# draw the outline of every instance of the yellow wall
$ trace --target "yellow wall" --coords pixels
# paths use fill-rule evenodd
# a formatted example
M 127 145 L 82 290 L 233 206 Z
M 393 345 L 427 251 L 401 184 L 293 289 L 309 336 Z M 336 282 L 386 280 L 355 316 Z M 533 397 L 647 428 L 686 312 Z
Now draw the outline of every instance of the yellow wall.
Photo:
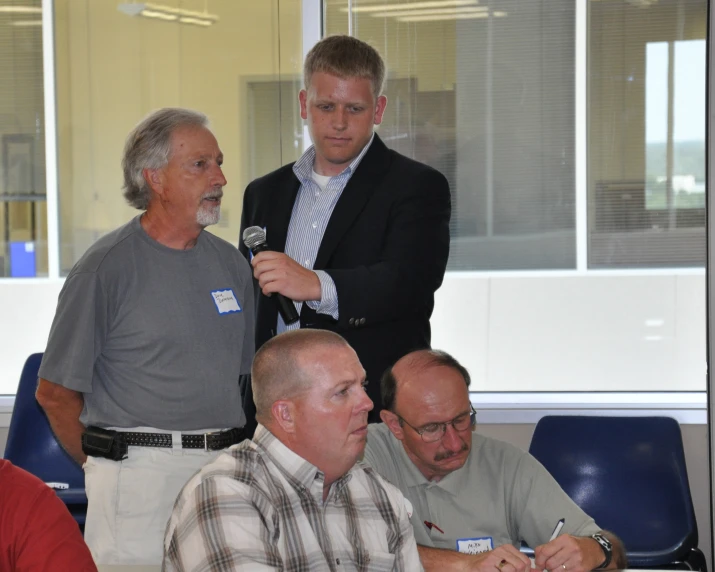
M 207 28 L 128 16 L 118 11 L 116 0 L 56 0 L 56 46 L 60 208 L 61 212 L 61 263 L 65 272 L 95 239 L 125 222 L 138 212 L 126 205 L 122 196 L 120 160 L 125 137 L 137 122 L 151 111 L 164 106 L 178 106 L 196 109 L 207 114 L 225 156 L 225 174 L 228 180 L 222 211 L 222 224 L 209 229 L 232 243 L 237 243 L 243 190 L 248 181 L 245 171 L 245 96 L 242 77 L 271 80 L 299 73 L 302 52 L 301 39 L 300 0 L 210 0 L 208 10 L 220 17 L 219 23 Z M 188 9 L 203 10 L 204 0 L 178 1 L 162 3 Z
M 120 160 L 125 136 L 140 119 L 153 110 L 165 106 L 183 106 L 206 112 L 225 156 L 225 173 L 228 180 L 220 224 L 208 229 L 233 243 L 237 243 L 243 190 L 250 179 L 248 160 L 248 126 L 276 133 L 276 137 L 262 136 L 260 141 L 275 140 L 275 144 L 251 151 L 262 155 L 261 167 L 279 167 L 279 137 L 290 138 L 294 128 L 294 118 L 264 117 L 260 122 L 249 116 L 246 81 L 295 81 L 300 77 L 302 65 L 301 0 L 209 0 L 207 9 L 221 18 L 215 26 L 203 28 L 120 14 L 115 0 L 56 0 L 55 19 L 61 266 L 65 273 L 95 239 L 127 221 L 137 212 L 126 205 L 121 194 Z M 439 91 L 455 84 L 454 22 L 428 26 L 390 24 L 387 29 L 379 18 L 362 17 L 359 24 L 363 35 L 387 57 L 389 78 L 416 78 L 418 91 Z M 164 4 L 198 10 L 204 9 L 204 0 L 166 0 Z M 339 14 L 332 12 L 327 19 L 336 24 L 328 33 L 347 33 L 336 19 Z
M 130 219 L 136 212 L 125 204 L 121 194 L 120 160 L 124 139 L 133 126 L 150 111 L 168 105 L 191 107 L 207 113 L 226 157 L 227 185 L 221 223 L 209 230 L 236 244 L 243 189 L 251 177 L 248 161 L 250 141 L 259 141 L 250 150 L 260 156 L 259 171 L 279 166 L 295 130 L 295 117 L 286 117 L 286 109 L 298 110 L 294 90 L 284 90 L 281 115 L 250 118 L 246 82 L 251 81 L 296 81 L 301 71 L 301 0 L 208 0 L 207 8 L 221 18 L 215 26 L 204 28 L 128 16 L 117 11 L 117 0 L 55 0 L 55 17 L 61 255 L 61 265 L 65 272 L 95 239 Z M 643 10 L 621 1 L 589 2 L 589 176 L 590 180 L 641 179 L 644 172 L 644 83 L 625 81 L 630 73 L 643 74 L 645 42 L 705 37 L 705 18 L 702 0 L 683 0 L 674 5 L 660 3 Z M 394 82 L 385 128 L 394 123 L 408 129 L 444 110 L 422 106 L 412 118 L 410 89 L 422 92 L 452 91 L 456 82 L 456 22 L 403 23 L 362 14 L 354 19 L 354 33 L 377 47 L 387 60 L 389 79 L 413 79 L 414 84 Z M 326 33 L 347 33 L 346 2 L 330 2 L 326 11 Z M 27 83 L 27 99 L 18 88 L 0 100 L 21 110 L 22 130 L 32 132 L 34 114 L 23 111 L 34 87 Z M 165 4 L 200 10 L 205 6 L 204 0 L 164 0 Z M 453 139 L 457 125 L 441 124 L 438 116 L 434 122 L 443 138 Z M 249 123 L 262 137 L 248 137 Z M 24 225 L 12 239 L 25 239 Z M 23 30 L 18 38 L 24 42 L 31 30 Z M 45 217 L 42 211 L 39 218 L 44 236 Z M 41 251 L 37 261 L 46 259 Z

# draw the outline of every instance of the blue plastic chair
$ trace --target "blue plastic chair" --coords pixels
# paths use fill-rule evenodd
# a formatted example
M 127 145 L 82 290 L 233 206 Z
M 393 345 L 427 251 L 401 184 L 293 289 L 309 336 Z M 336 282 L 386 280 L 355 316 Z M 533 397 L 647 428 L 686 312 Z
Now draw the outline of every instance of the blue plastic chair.
M 24 469 L 46 482 L 61 483 L 68 485 L 68 489 L 56 490 L 57 495 L 65 503 L 82 530 L 85 522 L 87 505 L 85 489 L 84 474 L 81 468 L 60 446 L 53 433 L 44 412 L 35 399 L 39 368 L 43 353 L 29 355 L 23 368 L 12 414 L 4 457 L 15 465 Z
M 698 534 L 687 474 L 680 426 L 673 418 L 663 417 L 546 416 L 537 423 L 529 452 L 542 463 L 571 498 L 604 529 L 614 532 L 625 545 L 630 568 L 673 568 L 707 571 L 703 554 L 698 548 Z

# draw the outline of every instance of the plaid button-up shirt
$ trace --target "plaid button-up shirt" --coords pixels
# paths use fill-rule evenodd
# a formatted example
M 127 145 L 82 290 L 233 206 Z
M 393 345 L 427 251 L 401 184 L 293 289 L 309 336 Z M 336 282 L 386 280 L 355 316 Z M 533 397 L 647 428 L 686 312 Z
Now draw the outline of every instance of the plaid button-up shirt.
M 331 486 L 327 498 L 323 501 L 324 474 L 285 446 L 259 423 L 253 441 L 247 440 L 231 448 L 191 478 L 179 495 L 167 527 L 163 570 L 168 571 L 193 571 L 280 570 L 286 572 L 358 571 L 362 572 L 423 571 L 403 495 L 368 467 L 358 464 Z

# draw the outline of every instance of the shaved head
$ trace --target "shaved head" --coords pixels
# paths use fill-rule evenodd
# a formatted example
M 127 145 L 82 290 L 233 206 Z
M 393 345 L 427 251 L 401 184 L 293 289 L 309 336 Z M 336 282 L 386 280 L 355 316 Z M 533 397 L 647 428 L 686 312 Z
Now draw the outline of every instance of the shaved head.
M 311 380 L 306 374 L 306 367 L 314 363 L 311 357 L 323 349 L 351 347 L 340 335 L 329 331 L 313 329 L 300 329 L 283 333 L 266 342 L 255 355 L 252 367 L 252 388 L 257 420 L 263 424 L 269 423 L 271 406 L 278 400 L 292 398 L 310 388 Z

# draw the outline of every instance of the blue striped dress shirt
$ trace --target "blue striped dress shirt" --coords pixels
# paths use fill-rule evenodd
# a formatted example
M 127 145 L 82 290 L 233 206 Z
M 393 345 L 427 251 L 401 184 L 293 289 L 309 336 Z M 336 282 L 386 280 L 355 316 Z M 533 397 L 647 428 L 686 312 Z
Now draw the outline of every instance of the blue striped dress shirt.
M 314 146 L 310 147 L 293 166 L 293 170 L 301 185 L 295 201 L 287 234 L 285 253 L 304 267 L 312 270 L 326 228 L 335 206 L 352 175 L 372 143 L 374 134 L 357 157 L 339 174 L 330 178 L 324 191 L 313 178 L 313 167 L 316 154 Z M 309 307 L 319 313 L 331 315 L 336 320 L 339 315 L 337 291 L 333 280 L 325 271 L 316 270 L 321 286 L 321 301 L 306 301 Z M 279 314 L 277 326 L 277 333 L 300 328 L 300 321 L 287 326 Z M 294 304 L 299 315 L 303 304 L 295 300 Z

